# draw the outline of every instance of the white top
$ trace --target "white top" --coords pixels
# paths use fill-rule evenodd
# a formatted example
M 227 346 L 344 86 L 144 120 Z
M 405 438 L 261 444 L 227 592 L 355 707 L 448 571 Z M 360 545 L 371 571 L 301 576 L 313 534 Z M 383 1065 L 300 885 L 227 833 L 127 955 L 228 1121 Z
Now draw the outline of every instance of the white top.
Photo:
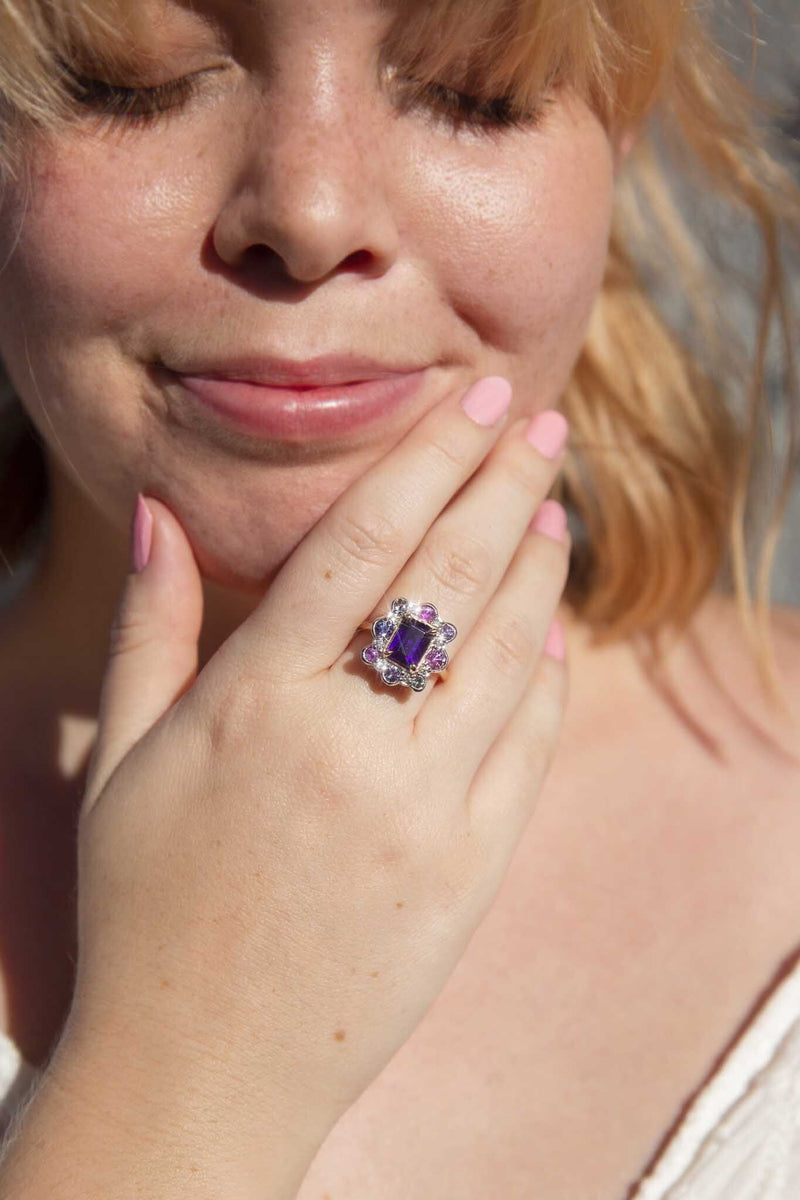
M 628 1194 L 628 1200 L 797 1200 L 800 1195 L 800 955 L 789 973 L 777 984 L 693 1100 L 649 1171 Z M 0 1032 L 0 1134 L 6 1130 L 13 1115 L 39 1077 L 39 1072 L 24 1061 L 13 1041 Z

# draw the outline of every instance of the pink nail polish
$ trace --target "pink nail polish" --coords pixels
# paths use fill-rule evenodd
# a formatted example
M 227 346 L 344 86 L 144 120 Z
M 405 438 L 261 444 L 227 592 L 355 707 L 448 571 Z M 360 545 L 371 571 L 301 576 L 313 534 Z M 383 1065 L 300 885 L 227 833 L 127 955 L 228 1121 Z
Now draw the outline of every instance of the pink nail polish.
M 141 493 L 138 493 L 131 531 L 131 559 L 134 572 L 138 573 L 146 566 L 149 560 L 152 546 L 152 538 L 153 518 L 150 510 L 145 502 Z
M 563 626 L 559 619 L 555 618 L 552 623 L 545 643 L 544 650 L 546 654 L 562 662 L 565 660 L 565 642 Z
M 544 457 L 553 460 L 557 457 L 567 440 L 569 429 L 568 423 L 564 415 L 556 410 L 545 410 L 534 416 L 525 431 L 525 437 Z
M 556 540 L 564 540 L 564 535 L 567 528 L 568 521 L 565 509 L 559 502 L 553 499 L 546 499 L 541 505 L 530 524 L 531 530 L 541 533 Z
M 461 407 L 474 422 L 487 427 L 494 425 L 510 407 L 512 396 L 512 387 L 508 380 L 497 375 L 481 379 L 471 387 L 461 401 Z

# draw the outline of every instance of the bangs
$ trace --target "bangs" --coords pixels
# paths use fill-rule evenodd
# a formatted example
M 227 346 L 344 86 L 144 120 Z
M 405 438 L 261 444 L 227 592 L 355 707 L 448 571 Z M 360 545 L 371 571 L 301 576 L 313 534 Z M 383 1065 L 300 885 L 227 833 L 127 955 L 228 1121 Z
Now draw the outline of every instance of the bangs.
M 471 93 L 509 96 L 522 110 L 535 106 L 542 93 L 566 86 L 577 93 L 608 124 L 618 115 L 636 121 L 650 108 L 679 45 L 686 10 L 679 0 L 554 0 L 400 0 L 399 5 L 383 0 L 382 7 L 395 11 L 394 19 L 384 52 L 388 62 L 409 76 L 429 81 L 445 79 L 450 86 Z
M 12 0 L 0 0 L 0 97 L 4 121 L 16 121 L 47 128 L 69 119 L 74 110 L 67 84 L 65 65 L 97 66 L 119 74 L 143 72 L 156 59 L 154 38 L 158 24 L 146 19 L 137 0 Z
M 377 10 L 386 14 L 389 30 L 381 48 L 382 64 L 422 83 L 438 81 L 468 93 L 506 96 L 524 109 L 534 106 L 544 92 L 567 85 L 580 95 L 607 124 L 618 114 L 637 120 L 651 105 L 678 46 L 686 9 L 680 0 L 522 0 L 377 0 Z M 61 64 L 81 64 L 137 81 L 157 59 L 158 18 L 137 0 L 0 0 L 0 97 L 8 114 L 49 126 L 73 112 Z

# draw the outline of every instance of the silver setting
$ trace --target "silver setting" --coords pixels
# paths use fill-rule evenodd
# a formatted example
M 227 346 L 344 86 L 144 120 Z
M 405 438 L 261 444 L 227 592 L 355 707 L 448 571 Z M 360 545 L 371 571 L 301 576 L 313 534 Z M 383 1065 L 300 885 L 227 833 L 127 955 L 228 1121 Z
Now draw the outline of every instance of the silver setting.
M 373 641 L 362 650 L 361 659 L 376 671 L 388 686 L 406 686 L 417 692 L 424 690 L 430 677 L 445 670 L 449 662 L 449 656 L 445 648 L 458 635 L 456 627 L 439 616 L 436 606 L 428 602 L 411 602 L 402 597 L 392 599 L 390 610 L 372 623 Z M 429 627 L 434 634 L 423 658 L 418 665 L 406 668 L 385 657 L 386 651 L 402 620 L 406 615 Z

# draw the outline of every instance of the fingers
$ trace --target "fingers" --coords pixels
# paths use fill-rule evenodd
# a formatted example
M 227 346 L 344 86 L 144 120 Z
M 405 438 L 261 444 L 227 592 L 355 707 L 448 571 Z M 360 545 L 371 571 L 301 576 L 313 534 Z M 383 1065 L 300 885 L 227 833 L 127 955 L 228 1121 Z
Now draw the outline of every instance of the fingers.
M 540 662 L 549 631 L 568 576 L 570 541 L 568 530 L 559 537 L 557 529 L 551 527 L 552 536 L 534 529 L 528 530 L 502 582 L 483 612 L 469 638 L 453 657 L 446 683 L 436 687 L 416 716 L 415 737 L 433 746 L 442 741 L 458 746 L 458 770 L 471 777 L 515 713 Z M 550 501 L 546 517 L 561 507 Z M 527 739 L 540 737 L 536 730 L 531 730 Z
M 559 412 L 547 411 L 514 424 L 498 442 L 478 470 L 432 526 L 419 547 L 379 604 L 378 612 L 386 612 L 394 596 L 436 606 L 440 618 L 458 629 L 457 640 L 442 648 L 440 654 L 455 664 L 467 651 L 468 639 L 481 613 L 499 585 L 524 536 L 532 518 L 546 496 L 561 465 L 569 426 Z M 429 698 L 431 684 L 416 700 L 404 696 L 403 715 L 409 717 Z M 529 610 L 535 609 L 538 598 L 534 589 L 522 600 Z M 350 655 L 344 658 L 340 669 L 346 670 Z M 358 651 L 370 643 L 359 640 Z
M 328 667 L 341 656 L 359 625 L 369 616 L 394 578 L 418 546 L 443 507 L 471 475 L 499 436 L 511 398 L 511 384 L 498 376 L 481 379 L 462 397 L 456 394 L 446 405 L 440 404 L 416 424 L 396 448 L 343 493 L 297 547 L 274 580 L 264 601 L 229 639 L 252 663 L 257 660 L 268 637 L 273 662 L 285 644 L 291 647 L 293 672 L 312 674 Z
M 171 510 L 158 499 L 149 496 L 145 505 L 137 505 L 137 528 L 148 528 L 149 554 L 145 567 L 127 575 L 111 630 L 109 656 L 101 692 L 98 732 L 87 773 L 82 812 L 87 816 L 113 772 L 134 746 L 192 684 L 197 675 L 199 639 L 203 613 L 202 580 L 190 545 L 183 529 Z
M 569 686 L 568 665 L 544 653 L 525 689 L 521 700 L 479 768 L 468 794 L 471 821 L 483 845 L 499 855 L 501 863 L 505 864 L 514 852 L 531 817 L 556 753 L 567 703 Z

